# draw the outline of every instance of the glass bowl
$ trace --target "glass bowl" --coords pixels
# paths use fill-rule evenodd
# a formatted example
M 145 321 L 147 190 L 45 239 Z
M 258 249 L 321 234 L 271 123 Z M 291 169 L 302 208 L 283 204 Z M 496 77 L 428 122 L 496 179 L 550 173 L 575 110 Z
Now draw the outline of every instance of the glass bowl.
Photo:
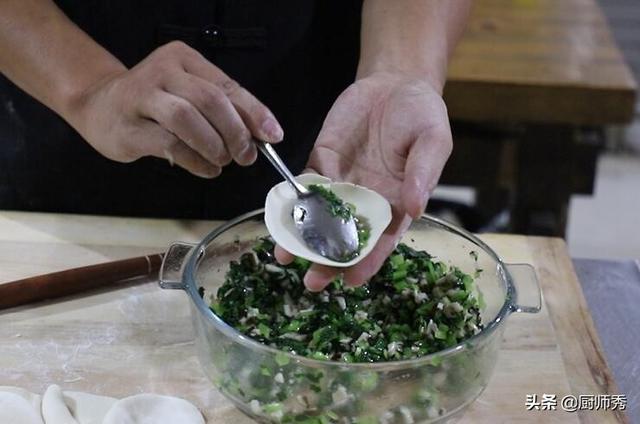
M 334 423 L 373 424 L 444 422 L 454 421 L 484 390 L 494 369 L 501 342 L 505 319 L 513 312 L 535 313 L 541 309 L 541 295 L 533 268 L 526 264 L 505 264 L 492 249 L 474 235 L 441 220 L 425 215 L 413 223 L 401 241 L 416 249 L 425 250 L 438 259 L 471 274 L 479 267 L 483 270 L 475 280 L 475 286 L 485 303 L 482 313 L 483 330 L 456 346 L 417 359 L 372 363 L 349 363 L 317 360 L 292 354 L 266 346 L 238 332 L 213 313 L 209 307 L 210 299 L 222 284 L 230 262 L 249 250 L 257 238 L 268 235 L 263 218 L 263 210 L 258 210 L 241 216 L 218 227 L 197 245 L 174 243 L 166 253 L 160 274 L 160 286 L 166 289 L 182 289 L 189 295 L 199 361 L 211 382 L 243 412 L 260 422 L 323 424 Z M 526 294 L 532 304 L 525 306 L 518 300 L 518 291 Z M 204 299 L 198 288 L 204 288 Z

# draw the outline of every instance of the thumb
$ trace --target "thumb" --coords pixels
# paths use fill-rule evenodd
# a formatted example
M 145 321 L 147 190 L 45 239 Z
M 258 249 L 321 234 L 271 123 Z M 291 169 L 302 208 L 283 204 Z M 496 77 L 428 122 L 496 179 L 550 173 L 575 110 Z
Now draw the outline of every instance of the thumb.
M 452 149 L 451 133 L 448 127 L 440 135 L 431 131 L 422 133 L 411 146 L 405 165 L 404 181 L 402 187 L 402 204 L 406 212 L 414 219 L 419 217 L 424 211 L 429 196 L 437 184 L 443 169 Z
M 307 164 L 303 170 L 302 170 L 300 174 L 321 174 L 317 170 L 308 165 Z

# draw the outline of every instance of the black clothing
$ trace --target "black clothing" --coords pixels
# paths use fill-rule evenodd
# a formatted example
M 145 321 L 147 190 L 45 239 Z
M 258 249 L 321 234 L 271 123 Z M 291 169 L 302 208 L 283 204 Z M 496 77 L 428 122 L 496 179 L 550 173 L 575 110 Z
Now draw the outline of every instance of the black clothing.
M 255 95 L 272 110 L 285 130 L 285 140 L 277 148 L 295 173 L 303 168 L 321 124 L 335 98 L 353 81 L 358 57 L 361 1 L 351 0 L 110 0 L 58 0 L 57 4 L 81 28 L 129 67 L 140 61 L 156 48 L 172 39 L 181 39 L 192 46 Z M 281 179 L 261 156 L 255 165 L 243 168 L 233 164 L 224 168 L 221 176 L 213 180 L 204 180 L 156 158 L 145 158 L 130 164 L 117 163 L 102 157 L 59 117 L 0 76 L 0 209 L 160 217 L 226 219 L 262 206 L 268 189 Z

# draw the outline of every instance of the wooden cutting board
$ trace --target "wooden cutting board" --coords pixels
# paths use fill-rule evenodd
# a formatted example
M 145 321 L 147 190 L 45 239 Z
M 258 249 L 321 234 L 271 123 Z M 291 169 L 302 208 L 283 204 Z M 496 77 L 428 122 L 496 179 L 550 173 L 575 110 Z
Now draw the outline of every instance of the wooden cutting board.
M 48 385 L 56 383 L 65 389 L 119 397 L 145 392 L 152 392 L 184 397 L 200 408 L 210 423 L 252 423 L 228 402 L 205 378 L 196 359 L 187 296 L 181 291 L 161 291 L 154 281 L 92 292 L 60 300 L 23 307 L 0 313 L 0 385 L 11 385 L 42 393 Z M 556 422 L 561 423 L 624 423 L 629 422 L 621 411 L 596 411 L 564 412 L 559 405 L 555 411 L 527 411 L 525 404 L 527 394 L 556 394 L 558 401 L 567 394 L 580 395 L 613 394 L 617 391 L 564 243 L 561 239 L 509 235 L 482 235 L 483 239 L 508 262 L 530 263 L 535 267 L 543 289 L 544 303 L 540 314 L 515 314 L 509 317 L 496 370 L 488 387 L 463 418 L 464 423 Z M 0 283 L 41 273 L 161 251 L 173 241 L 197 241 L 216 225 L 212 222 L 196 222 L 0 212 Z

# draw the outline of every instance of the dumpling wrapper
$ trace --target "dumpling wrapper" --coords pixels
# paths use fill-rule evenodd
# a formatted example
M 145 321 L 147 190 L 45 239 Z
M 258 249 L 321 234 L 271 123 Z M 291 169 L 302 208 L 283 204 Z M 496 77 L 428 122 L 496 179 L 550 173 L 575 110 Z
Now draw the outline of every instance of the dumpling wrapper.
M 41 412 L 41 396 L 32 393 L 20 388 L 5 386 L 0 386 L 0 423 L 25 424 L 44 424 Z
M 125 398 L 115 403 L 104 418 L 103 424 L 172 424 L 176 423 L 185 424 L 206 424 L 200 412 L 195 406 L 183 399 L 174 397 L 152 394 L 141 394 Z
M 304 174 L 296 177 L 296 180 L 306 187 L 311 184 L 319 184 L 331 190 L 344 201 L 353 204 L 356 209 L 355 215 L 365 217 L 370 227 L 370 237 L 366 244 L 355 258 L 347 262 L 337 262 L 324 257 L 307 246 L 295 225 L 292 215 L 292 211 L 297 198 L 293 189 L 284 181 L 276 185 L 268 192 L 265 204 L 265 223 L 269 232 L 275 241 L 283 248 L 292 254 L 319 264 L 336 267 L 349 267 L 356 264 L 367 256 L 376 244 L 378 240 L 391 221 L 391 208 L 389 203 L 383 196 L 372 190 L 351 183 L 339 182 L 332 182 L 329 178 L 314 174 Z
M 119 400 L 114 398 L 73 391 L 62 391 L 58 385 L 50 385 L 42 397 L 20 388 L 4 386 L 0 386 L 0 424 L 149 424 L 205 424 L 204 418 L 196 407 L 184 399 L 154 394 L 139 394 Z
M 63 391 L 58 385 L 51 385 L 46 390 L 42 400 L 42 414 L 46 424 L 102 424 L 104 418 L 109 410 L 117 403 L 117 399 L 109 397 L 80 392 L 70 391 Z

